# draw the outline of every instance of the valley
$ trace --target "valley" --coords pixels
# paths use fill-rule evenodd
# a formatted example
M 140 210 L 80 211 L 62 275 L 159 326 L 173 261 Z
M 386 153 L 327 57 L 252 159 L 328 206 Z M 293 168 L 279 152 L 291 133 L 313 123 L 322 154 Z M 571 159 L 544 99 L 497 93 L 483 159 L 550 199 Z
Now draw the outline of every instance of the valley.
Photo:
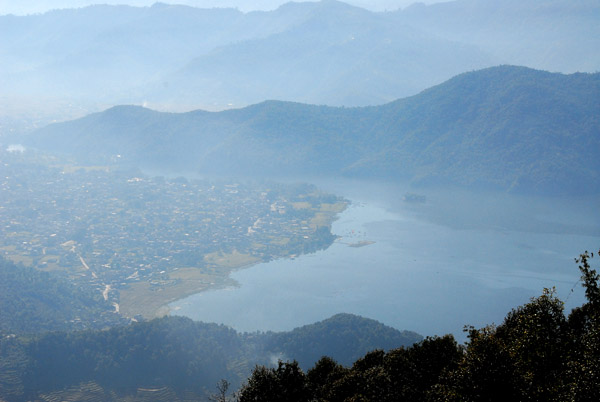
M 342 1 L 126 0 L 95 4 L 93 0 L 25 0 L 0 6 L 0 402 L 317 401 L 595 401 L 600 393 L 600 277 L 597 273 L 600 237 L 600 4 L 597 0 L 430 0 L 410 5 L 408 0 Z M 39 10 L 39 14 L 11 14 L 10 10 Z

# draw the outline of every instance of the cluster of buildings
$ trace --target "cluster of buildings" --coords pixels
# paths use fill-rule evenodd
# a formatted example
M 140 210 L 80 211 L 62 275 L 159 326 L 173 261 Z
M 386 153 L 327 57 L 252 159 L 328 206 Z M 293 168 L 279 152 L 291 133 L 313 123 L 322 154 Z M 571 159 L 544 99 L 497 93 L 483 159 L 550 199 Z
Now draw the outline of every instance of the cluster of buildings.
M 326 196 L 329 202 L 332 195 L 321 194 L 314 187 L 303 185 L 295 186 L 270 183 L 248 184 L 200 180 L 149 178 L 138 172 L 112 171 L 105 168 L 68 168 L 27 161 L 23 154 L 9 156 L 0 166 L 0 253 L 14 260 L 44 270 L 61 272 L 75 280 L 104 290 L 108 285 L 114 289 L 132 282 L 145 281 L 169 285 L 169 272 L 182 267 L 193 267 L 210 270 L 217 268 L 203 257 L 214 252 L 246 254 L 265 261 L 329 246 L 333 237 L 322 226 L 310 223 Z

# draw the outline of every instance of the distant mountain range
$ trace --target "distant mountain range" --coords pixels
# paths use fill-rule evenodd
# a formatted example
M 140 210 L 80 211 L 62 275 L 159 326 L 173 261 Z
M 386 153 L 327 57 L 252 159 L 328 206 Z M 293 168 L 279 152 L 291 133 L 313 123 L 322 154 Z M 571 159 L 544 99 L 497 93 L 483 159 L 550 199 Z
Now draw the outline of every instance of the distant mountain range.
M 487 0 L 483 1 L 459 0 L 430 5 L 416 4 L 403 10 L 375 13 L 332 0 L 318 2 L 288 3 L 273 11 L 243 13 L 233 9 L 203 9 L 157 3 L 151 7 L 139 7 L 99 5 L 76 9 L 58 10 L 30 16 L 0 15 L 0 84 L 2 96 L 27 104 L 26 98 L 72 99 L 100 104 L 147 103 L 152 107 L 171 110 L 198 108 L 217 110 L 244 106 L 270 99 L 339 106 L 364 106 L 384 103 L 417 93 L 463 72 L 505 63 L 565 73 L 598 71 L 600 67 L 600 4 L 593 0 Z
M 600 148 L 600 74 L 559 74 L 511 66 L 501 66 L 463 74 L 414 96 L 375 107 L 351 108 L 319 106 L 287 102 L 269 101 L 243 108 L 215 113 L 200 111 L 178 114 L 158 112 L 135 106 L 120 106 L 70 122 L 53 124 L 34 133 L 26 139 L 27 145 L 54 152 L 59 152 L 89 163 L 121 162 L 146 168 L 197 171 L 206 174 L 276 176 L 300 176 L 325 175 L 408 180 L 417 185 L 454 185 L 505 190 L 513 192 L 550 194 L 593 193 L 600 191 L 600 162 L 597 156 Z

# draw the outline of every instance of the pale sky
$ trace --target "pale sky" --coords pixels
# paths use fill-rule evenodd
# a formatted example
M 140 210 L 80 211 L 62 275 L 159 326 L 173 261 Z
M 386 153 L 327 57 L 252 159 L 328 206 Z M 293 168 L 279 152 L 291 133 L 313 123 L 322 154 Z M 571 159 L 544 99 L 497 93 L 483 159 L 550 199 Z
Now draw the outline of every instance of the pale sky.
M 160 0 L 162 1 L 154 0 L 0 0 L 0 15 L 11 14 L 22 15 L 36 13 L 41 13 L 52 9 L 63 8 L 77 8 L 92 4 L 126 4 L 138 6 L 149 6 L 156 2 L 178 4 L 183 4 L 201 8 L 228 7 L 236 8 L 245 12 L 255 10 L 272 10 L 276 8 L 280 5 L 288 2 L 290 0 Z M 342 0 L 343 2 L 375 11 L 394 10 L 405 7 L 413 3 L 418 2 L 429 4 L 450 0 Z M 307 1 L 305 0 L 295 0 L 298 1 Z

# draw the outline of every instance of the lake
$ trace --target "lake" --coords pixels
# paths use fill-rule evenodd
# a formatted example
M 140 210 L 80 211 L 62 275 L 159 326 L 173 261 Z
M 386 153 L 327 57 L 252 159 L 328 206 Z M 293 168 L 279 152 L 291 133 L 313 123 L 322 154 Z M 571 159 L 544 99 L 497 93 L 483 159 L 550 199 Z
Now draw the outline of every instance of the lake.
M 409 203 L 401 201 L 404 188 L 375 183 L 352 186 L 320 182 L 321 187 L 350 198 L 351 204 L 332 225 L 332 232 L 340 237 L 329 249 L 292 259 L 263 263 L 232 273 L 238 287 L 206 291 L 170 304 L 172 314 L 184 315 L 200 321 L 222 323 L 241 331 L 283 331 L 324 319 L 341 312 L 352 313 L 375 319 L 398 329 L 412 330 L 424 335 L 454 334 L 460 342 L 465 340 L 464 325 L 482 326 L 502 321 L 507 312 L 541 293 L 543 288 L 556 286 L 558 295 L 569 309 L 584 302 L 583 288 L 577 283 L 579 272 L 573 258 L 585 250 L 597 250 L 600 245 L 598 214 L 588 200 L 548 200 L 500 195 L 473 196 L 451 191 L 425 191 L 426 203 Z

